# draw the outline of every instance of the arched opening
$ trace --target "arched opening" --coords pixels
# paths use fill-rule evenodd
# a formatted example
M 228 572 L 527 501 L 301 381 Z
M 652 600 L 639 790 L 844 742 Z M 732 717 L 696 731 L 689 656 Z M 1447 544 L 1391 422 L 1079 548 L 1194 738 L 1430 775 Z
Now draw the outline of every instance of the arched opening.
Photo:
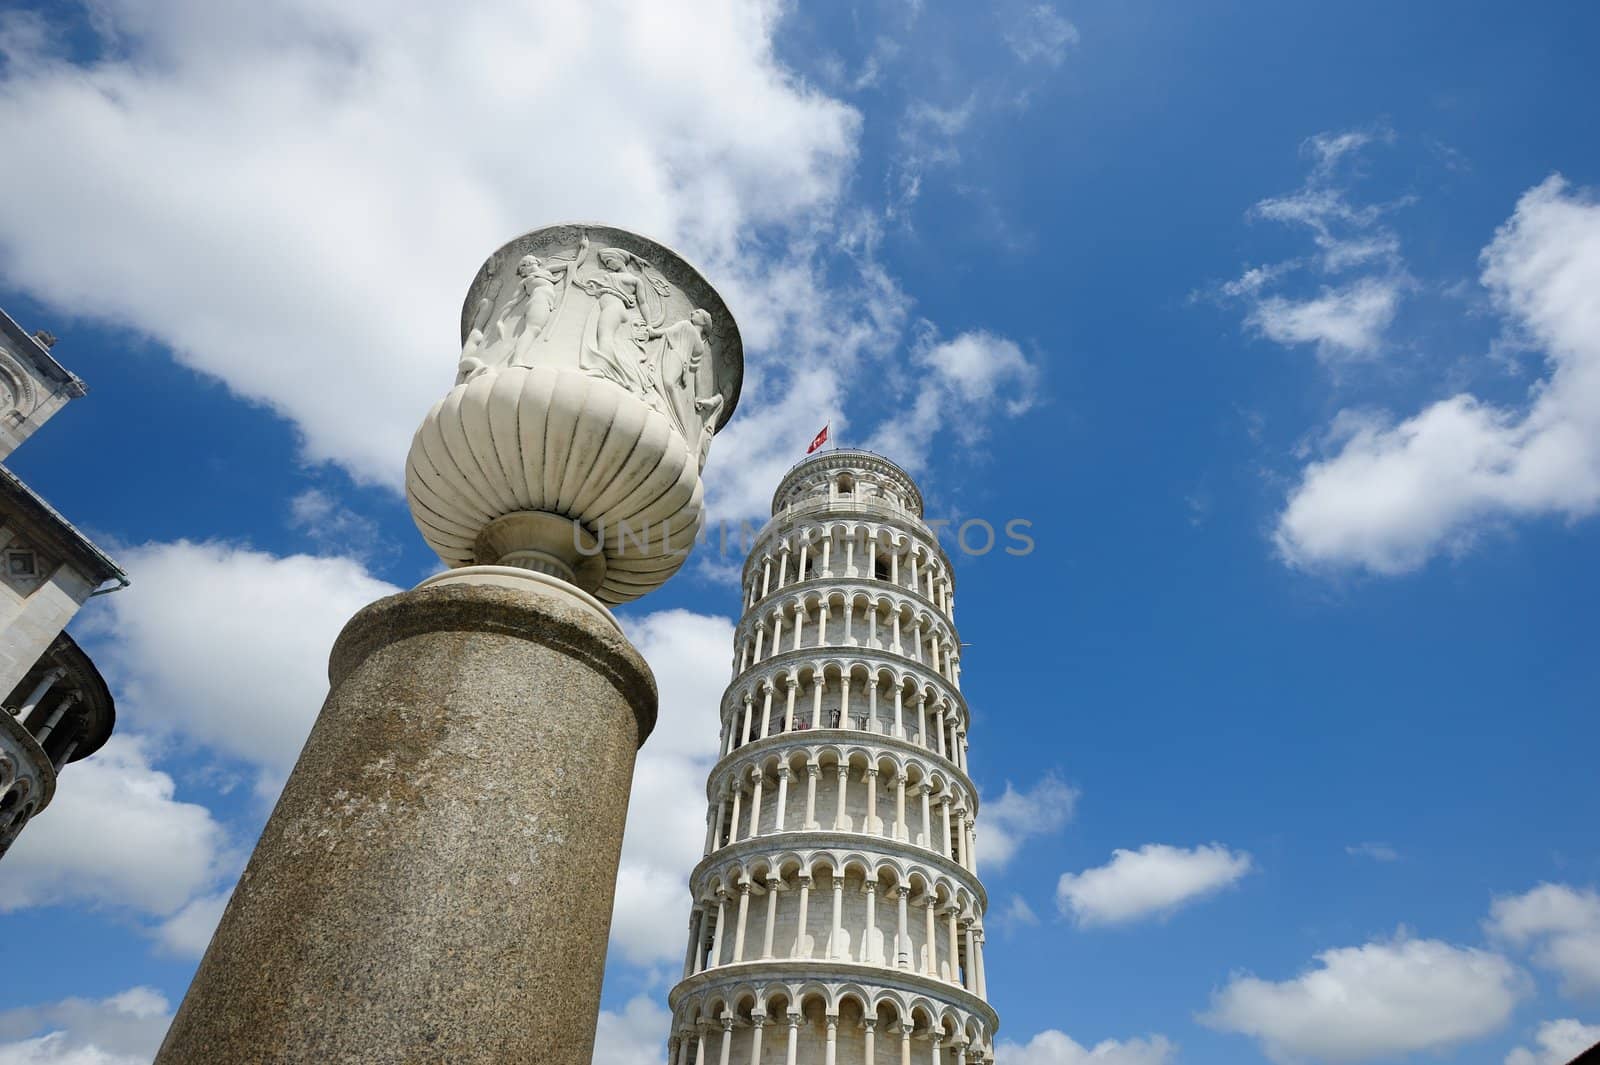
M 838 478 L 836 482 L 836 489 L 839 496 L 853 495 L 855 491 L 855 481 L 852 475 L 848 473 L 843 473 Z

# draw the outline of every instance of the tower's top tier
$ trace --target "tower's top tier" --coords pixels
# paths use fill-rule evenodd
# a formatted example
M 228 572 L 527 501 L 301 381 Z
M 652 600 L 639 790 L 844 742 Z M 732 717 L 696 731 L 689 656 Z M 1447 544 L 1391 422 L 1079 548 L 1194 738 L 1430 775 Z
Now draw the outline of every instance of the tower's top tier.
M 782 479 L 773 497 L 772 514 L 776 517 L 787 508 L 803 504 L 826 501 L 843 504 L 877 504 L 903 510 L 920 519 L 923 512 L 922 496 L 914 481 L 900 466 L 883 456 L 862 449 L 834 449 L 815 453 L 798 462 Z

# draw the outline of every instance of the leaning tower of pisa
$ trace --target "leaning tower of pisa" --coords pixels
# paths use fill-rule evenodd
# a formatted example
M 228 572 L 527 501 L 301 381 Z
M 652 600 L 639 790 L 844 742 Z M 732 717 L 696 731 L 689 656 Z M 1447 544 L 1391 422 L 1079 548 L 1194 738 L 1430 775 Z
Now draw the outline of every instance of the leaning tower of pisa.
M 743 571 L 743 613 L 735 638 L 733 678 L 721 702 L 721 755 L 709 778 L 705 855 L 690 877 L 692 904 L 683 979 L 672 992 L 671 1065 L 881 1065 L 991 1063 L 998 1017 L 986 1000 L 983 948 L 984 890 L 978 878 L 973 843 L 978 796 L 965 768 L 969 714 L 960 690 L 960 646 L 953 620 L 954 581 L 949 560 L 923 519 L 920 490 L 901 468 L 874 453 L 841 449 L 812 455 L 787 473 Z

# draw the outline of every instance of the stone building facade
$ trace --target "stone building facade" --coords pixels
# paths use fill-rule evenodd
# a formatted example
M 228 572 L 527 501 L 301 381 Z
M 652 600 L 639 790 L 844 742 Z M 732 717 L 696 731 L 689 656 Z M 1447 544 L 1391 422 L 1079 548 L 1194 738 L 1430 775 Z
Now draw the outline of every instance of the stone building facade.
M 73 525 L 4 466 L 0 464 L 0 692 L 7 692 L 0 717 L 0 856 L 4 855 L 22 828 L 50 802 L 62 767 L 102 747 L 114 726 L 114 704 L 106 684 L 90 659 L 63 629 L 89 597 L 128 585 L 124 572 Z M 86 393 L 81 381 L 54 361 L 49 334 L 26 334 L 11 318 L 0 311 L 0 458 L 5 458 L 67 402 Z
M 683 978 L 671 993 L 670 1065 L 879 1065 L 992 1063 L 998 1017 L 987 1001 L 983 956 L 985 895 L 973 848 L 978 796 L 967 770 L 969 711 L 960 690 L 960 642 L 953 622 L 954 578 L 949 559 L 922 518 L 921 493 L 908 475 L 888 459 L 860 450 L 832 450 L 806 458 L 785 476 L 743 571 L 743 616 L 737 628 L 732 680 L 721 703 L 721 755 L 709 778 L 705 855 L 690 877 L 692 904 Z

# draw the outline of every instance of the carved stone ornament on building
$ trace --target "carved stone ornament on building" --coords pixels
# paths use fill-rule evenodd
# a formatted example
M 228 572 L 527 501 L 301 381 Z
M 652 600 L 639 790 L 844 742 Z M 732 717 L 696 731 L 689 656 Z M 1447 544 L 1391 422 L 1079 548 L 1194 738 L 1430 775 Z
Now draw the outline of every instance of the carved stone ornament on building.
M 407 493 L 414 518 L 428 543 L 448 565 L 505 564 L 540 571 L 570 582 L 610 605 L 630 601 L 660 585 L 682 564 L 703 523 L 701 474 L 714 436 L 732 414 L 742 382 L 742 343 L 733 317 L 712 287 L 672 250 L 628 231 L 597 225 L 559 225 L 536 230 L 506 244 L 483 264 L 464 301 L 456 387 L 433 408 L 417 432 L 407 462 Z

